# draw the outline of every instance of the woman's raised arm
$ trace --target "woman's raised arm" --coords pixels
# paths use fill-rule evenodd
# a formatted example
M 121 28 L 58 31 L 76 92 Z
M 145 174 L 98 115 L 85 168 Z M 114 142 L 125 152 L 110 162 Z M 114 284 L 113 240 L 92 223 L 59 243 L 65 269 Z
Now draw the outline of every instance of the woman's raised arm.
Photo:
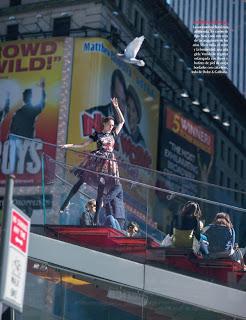
M 115 130 L 116 134 L 120 134 L 119 133 L 121 130 L 125 122 L 124 116 L 123 115 L 120 109 L 117 98 L 116 99 L 115 97 L 111 99 L 113 105 L 115 109 L 118 116 L 118 121 L 119 121 L 118 125 L 117 125 Z

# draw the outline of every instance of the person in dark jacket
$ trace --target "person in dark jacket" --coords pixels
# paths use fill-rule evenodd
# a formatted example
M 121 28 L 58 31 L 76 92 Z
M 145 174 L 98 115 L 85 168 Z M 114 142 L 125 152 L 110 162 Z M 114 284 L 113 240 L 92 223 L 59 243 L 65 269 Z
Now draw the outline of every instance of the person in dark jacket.
M 31 88 L 25 89 L 23 93 L 23 99 L 24 105 L 15 112 L 12 118 L 9 131 L 10 155 L 10 165 L 9 165 L 11 173 L 15 172 L 16 168 L 19 151 L 23 146 L 24 139 L 17 136 L 27 137 L 31 139 L 36 138 L 36 134 L 35 129 L 37 119 L 41 112 L 44 110 L 45 106 L 46 93 L 45 92 L 45 83 L 44 79 L 41 79 L 39 85 L 41 89 L 41 96 L 39 102 L 36 104 L 33 103 L 33 92 Z M 28 161 L 31 157 L 29 152 L 28 152 L 25 160 Z
M 136 237 L 138 235 L 139 231 L 139 225 L 135 222 L 132 221 L 128 223 L 127 228 L 126 235 L 129 237 Z
M 193 244 L 193 237 L 195 237 L 199 242 L 201 237 L 200 230 L 200 225 L 201 211 L 200 207 L 198 203 L 191 201 L 187 201 L 181 209 L 178 214 L 175 215 L 172 221 L 171 225 L 170 236 L 173 236 L 173 243 L 175 247 L 183 247 L 192 248 Z
M 39 85 L 42 91 L 41 96 L 39 103 L 34 105 L 32 101 L 33 96 L 32 89 L 26 89 L 23 93 L 23 97 L 24 105 L 19 109 L 16 112 L 13 116 L 10 128 L 10 134 L 13 134 L 30 138 L 35 138 L 35 125 L 38 115 L 42 112 L 45 107 L 45 96 L 46 98 L 45 89 L 45 82 L 42 78 Z
M 80 219 L 80 225 L 84 227 L 96 226 L 95 220 L 96 206 L 96 201 L 95 199 L 91 199 L 86 203 L 85 207 L 86 211 L 83 212 Z
M 239 248 L 236 248 L 235 241 L 235 233 L 232 222 L 231 223 L 230 217 L 227 213 L 221 212 L 216 214 L 212 224 L 203 229 L 206 231 L 204 233 L 207 237 L 209 244 L 208 248 L 209 250 L 209 256 L 212 258 L 221 258 L 228 257 L 232 259 L 241 263 L 242 267 L 245 268 L 244 261 L 242 253 Z

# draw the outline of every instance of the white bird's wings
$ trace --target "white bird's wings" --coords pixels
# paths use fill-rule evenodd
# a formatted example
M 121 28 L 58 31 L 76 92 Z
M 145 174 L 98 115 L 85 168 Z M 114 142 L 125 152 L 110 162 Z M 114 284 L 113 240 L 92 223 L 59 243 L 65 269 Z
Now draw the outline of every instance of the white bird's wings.
M 137 37 L 127 45 L 127 46 L 124 53 L 126 58 L 135 58 L 144 40 L 144 36 L 139 36 L 141 37 Z

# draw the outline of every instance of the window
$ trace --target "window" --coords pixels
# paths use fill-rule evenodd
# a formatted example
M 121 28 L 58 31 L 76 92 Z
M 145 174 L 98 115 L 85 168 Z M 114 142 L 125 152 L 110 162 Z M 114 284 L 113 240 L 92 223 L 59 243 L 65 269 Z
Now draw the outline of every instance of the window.
M 218 112 L 218 103 L 216 102 L 214 102 L 214 113 L 217 114 Z
M 173 70 L 176 74 L 177 66 L 177 58 L 175 54 L 173 56 Z
M 245 199 L 244 201 L 245 197 L 244 193 L 242 193 L 241 196 L 241 206 L 244 207 L 244 203 Z M 241 191 L 244 192 L 244 190 Z
M 138 29 L 139 21 L 139 14 L 137 10 L 135 10 L 134 19 L 134 25 L 136 29 Z
M 194 76 L 191 76 L 191 90 L 194 94 L 195 90 L 195 80 Z
M 69 16 L 70 17 L 55 18 L 53 24 L 53 36 L 69 36 L 70 32 L 71 17 Z
M 235 32 L 234 27 L 235 29 L 235 2 L 234 5 L 232 7 L 232 27 L 233 25 L 232 32 L 232 38 L 231 42 L 232 41 L 231 43 L 234 43 L 235 34 L 234 30 Z M 231 61 L 234 61 L 235 57 L 234 59 L 234 50 L 232 50 L 231 53 Z
M 123 3 L 123 1 L 122 0 L 118 0 L 117 3 L 117 7 L 118 7 L 120 11 L 122 11 Z
M 230 124 L 230 126 L 228 128 L 229 134 L 231 134 L 231 130 L 232 126 L 231 127 L 232 121 L 232 117 L 230 116 L 228 116 L 228 121 Z
M 224 160 L 224 146 L 225 144 L 223 140 L 221 140 L 220 154 L 222 160 Z
M 201 103 L 203 100 L 203 88 L 201 84 L 199 86 L 199 99 Z
M 231 149 L 232 148 L 228 147 L 227 160 L 228 165 L 230 168 L 231 164 Z
M 183 64 L 182 69 L 182 80 L 184 83 L 186 76 L 186 69 L 185 64 Z
M 16 6 L 21 5 L 21 0 L 10 0 L 9 6 Z
M 222 110 L 221 113 L 221 117 L 222 121 L 225 121 L 226 119 L 224 110 Z
M 234 200 L 237 201 L 238 201 L 238 192 L 235 191 L 234 194 Z M 235 183 L 234 185 L 234 189 L 237 190 L 238 190 L 238 183 Z
M 209 92 L 207 92 L 207 100 L 206 98 L 207 102 L 208 107 L 210 104 L 210 99 L 211 97 Z
M 244 178 L 244 161 L 245 160 L 241 159 L 240 168 L 240 174 L 241 178 Z
M 111 33 L 112 45 L 117 48 L 119 43 L 119 38 L 118 29 L 113 25 L 111 25 L 110 31 Z
M 238 127 L 235 123 L 235 138 L 237 141 L 238 137 Z
M 164 42 L 161 38 L 160 40 L 160 48 L 159 57 L 162 58 L 163 56 L 163 50 Z
M 197 2 L 195 0 L 193 7 L 193 12 L 192 16 L 195 17 L 196 17 L 196 6 Z M 190 11 L 190 8 L 189 9 Z
M 238 157 L 236 153 L 234 155 L 234 171 L 237 172 L 238 170 Z
M 140 23 L 140 31 L 141 35 L 143 35 L 145 30 L 145 23 L 143 18 L 141 16 Z
M 227 188 L 230 188 L 231 186 L 231 180 L 228 176 L 227 178 Z
M 14 40 L 18 39 L 19 31 L 19 25 L 17 24 L 11 24 L 13 25 L 8 25 L 7 27 L 7 31 L 6 40 Z
M 241 134 L 241 144 L 244 148 L 244 132 L 242 129 Z
M 223 186 L 224 182 L 224 172 L 222 171 L 220 171 L 219 184 L 221 186 Z
M 158 49 L 158 39 L 156 38 L 154 38 L 154 45 L 155 53 Z

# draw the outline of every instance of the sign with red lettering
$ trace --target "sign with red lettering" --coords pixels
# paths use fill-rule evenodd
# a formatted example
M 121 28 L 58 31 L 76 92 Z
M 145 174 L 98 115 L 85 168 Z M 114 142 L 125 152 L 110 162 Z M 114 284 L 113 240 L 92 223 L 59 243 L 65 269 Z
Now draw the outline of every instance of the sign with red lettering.
M 198 148 L 211 155 L 214 153 L 214 135 L 205 128 L 197 124 L 184 116 L 180 112 L 176 112 L 169 108 L 166 108 L 166 128 L 171 131 L 175 134 L 180 136 L 184 139 Z
M 0 284 L 0 300 L 5 304 L 21 312 L 23 309 L 23 305 L 25 285 L 27 265 L 30 228 L 30 218 L 13 204 L 7 213 L 10 217 L 7 222 L 3 252 L 3 260 Z
M 27 254 L 27 247 L 29 232 L 29 228 L 30 222 L 20 215 L 17 211 L 13 209 L 12 212 L 12 220 L 11 227 L 10 244 L 17 248 L 18 249 L 25 254 Z

